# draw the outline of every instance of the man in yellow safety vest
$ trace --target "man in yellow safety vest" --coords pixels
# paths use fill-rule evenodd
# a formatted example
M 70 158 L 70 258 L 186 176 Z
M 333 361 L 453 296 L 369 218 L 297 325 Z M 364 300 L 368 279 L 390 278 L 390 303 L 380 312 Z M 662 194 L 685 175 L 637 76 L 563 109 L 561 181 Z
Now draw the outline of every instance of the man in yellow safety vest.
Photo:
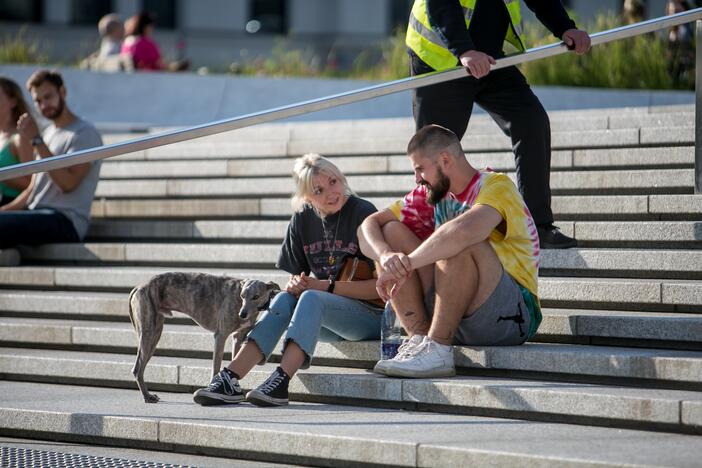
M 449 69 L 459 65 L 465 66 L 471 77 L 416 89 L 413 98 L 413 109 L 417 130 L 429 124 L 437 124 L 450 129 L 461 139 L 464 135 L 471 115 L 474 102 L 486 110 L 511 140 L 515 158 L 518 186 L 537 226 L 541 248 L 568 248 L 576 246 L 576 240 L 563 234 L 553 224 L 553 215 L 551 210 L 550 169 L 551 150 L 549 117 L 523 76 L 515 66 L 490 72 L 496 58 L 504 57 L 503 45 L 505 40 L 522 53 L 525 49 L 520 4 L 520 0 L 415 0 L 410 17 L 406 39 L 410 57 L 412 75 Z M 523 0 L 540 21 L 557 37 L 579 55 L 590 49 L 590 36 L 577 28 L 566 12 L 560 0 Z

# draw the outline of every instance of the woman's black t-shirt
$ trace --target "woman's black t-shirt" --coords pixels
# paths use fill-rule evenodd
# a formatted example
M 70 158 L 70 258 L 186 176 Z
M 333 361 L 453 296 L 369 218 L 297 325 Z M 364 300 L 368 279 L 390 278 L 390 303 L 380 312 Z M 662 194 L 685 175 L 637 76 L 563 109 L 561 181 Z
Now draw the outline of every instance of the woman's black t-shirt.
M 335 276 L 343 264 L 346 257 L 358 257 L 374 264 L 360 252 L 356 230 L 366 217 L 377 211 L 374 205 L 366 200 L 351 195 L 340 211 L 322 220 L 310 205 L 306 205 L 302 211 L 294 214 L 288 226 L 276 267 L 297 276 L 303 272 L 307 275 L 313 274 L 317 279 L 327 279 Z

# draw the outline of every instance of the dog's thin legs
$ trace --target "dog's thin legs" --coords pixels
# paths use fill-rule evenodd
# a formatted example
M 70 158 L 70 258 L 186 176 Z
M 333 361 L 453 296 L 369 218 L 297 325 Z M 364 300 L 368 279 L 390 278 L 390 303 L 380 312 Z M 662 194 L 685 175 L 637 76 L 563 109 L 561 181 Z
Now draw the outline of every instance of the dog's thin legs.
M 218 332 L 214 334 L 213 368 L 212 366 L 212 376 L 214 376 L 220 371 L 220 367 L 222 362 L 224 349 L 226 341 L 227 335 L 222 334 Z
M 146 403 L 155 403 L 159 401 L 159 396 L 149 393 L 146 385 L 144 381 L 144 372 L 146 365 L 152 357 L 158 342 L 161 336 L 165 319 L 160 313 L 156 313 L 151 319 L 152 322 L 150 327 L 142 327 L 136 360 L 132 372 L 136 380 L 138 386 Z

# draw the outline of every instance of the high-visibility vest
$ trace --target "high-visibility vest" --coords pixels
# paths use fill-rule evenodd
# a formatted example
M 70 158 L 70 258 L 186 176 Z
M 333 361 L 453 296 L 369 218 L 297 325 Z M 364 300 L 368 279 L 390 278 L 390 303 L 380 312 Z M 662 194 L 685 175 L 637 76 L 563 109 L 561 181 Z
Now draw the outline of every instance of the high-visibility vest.
M 445 70 L 458 65 L 458 60 L 449 50 L 439 34 L 432 29 L 428 16 L 426 0 L 415 0 L 411 12 L 406 37 L 406 45 L 424 62 L 436 70 Z M 505 40 L 513 45 L 521 52 L 525 51 L 525 41 L 522 22 L 520 0 L 503 0 L 507 8 L 510 19 L 510 26 L 507 31 Z M 464 15 L 466 25 L 468 29 L 474 11 L 477 0 L 460 0 Z

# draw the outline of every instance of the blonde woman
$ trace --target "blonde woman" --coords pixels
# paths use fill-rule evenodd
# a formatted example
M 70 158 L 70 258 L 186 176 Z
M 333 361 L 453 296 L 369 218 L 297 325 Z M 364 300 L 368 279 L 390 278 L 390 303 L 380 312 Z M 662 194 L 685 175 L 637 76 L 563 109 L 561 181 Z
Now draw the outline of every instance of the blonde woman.
M 202 405 L 236 403 L 246 400 L 258 406 L 275 406 L 288 404 L 288 383 L 298 369 L 309 367 L 318 341 L 359 341 L 379 338 L 382 309 L 365 301 L 378 298 L 374 279 L 359 281 L 338 281 L 334 280 L 347 257 L 357 257 L 372 264 L 360 251 L 356 231 L 365 218 L 378 210 L 369 202 L 354 195 L 341 171 L 330 161 L 316 154 L 307 154 L 296 161 L 293 176 L 296 186 L 296 193 L 292 199 L 293 213 L 276 266 L 292 274 L 284 290 L 272 300 L 269 310 L 264 312 L 231 363 L 212 379 L 208 387 L 197 390 L 194 395 L 194 401 Z M 238 382 L 256 365 L 267 361 L 283 333 L 285 334 L 281 364 L 264 383 L 244 396 Z

